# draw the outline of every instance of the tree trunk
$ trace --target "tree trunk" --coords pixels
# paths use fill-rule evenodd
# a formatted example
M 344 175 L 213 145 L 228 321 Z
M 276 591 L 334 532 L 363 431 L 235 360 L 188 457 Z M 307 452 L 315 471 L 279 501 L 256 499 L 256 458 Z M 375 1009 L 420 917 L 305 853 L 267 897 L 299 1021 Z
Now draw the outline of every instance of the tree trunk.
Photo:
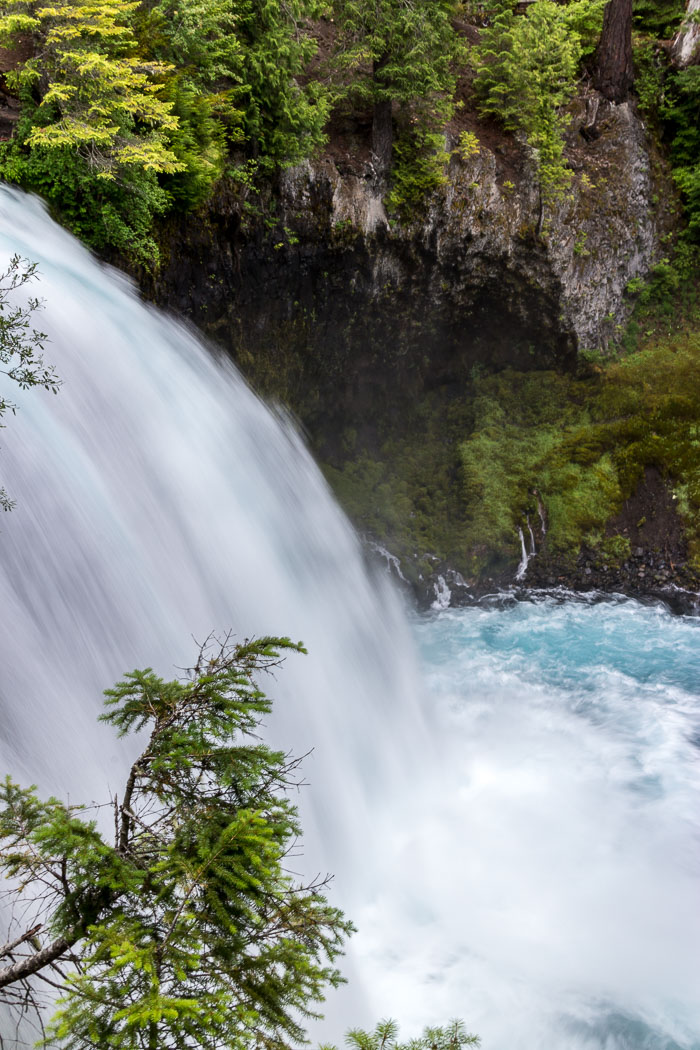
M 391 166 L 393 142 L 392 105 L 391 99 L 383 99 L 374 102 L 372 132 L 372 151 L 376 159 L 376 165 L 379 173 L 382 177 L 387 175 Z M 389 54 L 384 54 L 373 62 L 373 79 L 376 86 L 382 84 L 379 74 L 388 62 Z
M 700 24 L 692 20 L 694 16 L 700 15 L 700 0 L 688 0 L 685 19 L 680 31 L 673 42 L 672 52 L 676 65 L 681 69 L 700 62 Z
M 379 173 L 383 176 L 387 174 L 391 166 L 393 139 L 392 104 L 390 100 L 382 100 L 374 104 L 372 131 L 372 151 L 375 156 Z
M 633 80 L 632 37 L 632 22 L 633 0 L 609 0 L 605 10 L 602 34 L 596 55 L 595 85 L 606 98 L 616 103 L 623 102 L 628 96 Z

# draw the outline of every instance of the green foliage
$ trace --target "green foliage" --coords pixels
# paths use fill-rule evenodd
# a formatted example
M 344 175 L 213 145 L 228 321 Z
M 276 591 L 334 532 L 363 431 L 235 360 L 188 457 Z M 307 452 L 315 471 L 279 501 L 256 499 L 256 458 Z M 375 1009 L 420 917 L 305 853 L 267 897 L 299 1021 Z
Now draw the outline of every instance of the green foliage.
M 580 47 L 581 56 L 585 57 L 593 53 L 598 43 L 602 28 L 604 10 L 608 0 L 570 0 L 560 13 L 570 32 L 578 38 L 577 46 Z
M 165 140 L 165 133 L 177 126 L 169 104 L 159 97 L 163 87 L 158 81 L 167 71 L 166 67 L 136 55 L 131 19 L 138 0 L 95 0 L 87 5 L 75 0 L 60 0 L 52 7 L 44 7 L 32 0 L 6 0 L 0 22 L 0 40 L 11 42 L 17 36 L 18 17 L 25 30 L 30 26 L 39 39 L 38 54 L 27 60 L 14 77 L 20 89 L 40 89 L 41 100 L 33 113 L 32 125 L 24 141 L 33 150 L 75 149 L 100 178 L 113 179 L 121 169 L 135 166 L 151 172 L 172 172 L 179 167 Z
M 166 80 L 164 96 L 172 105 L 172 113 L 177 119 L 177 126 L 169 132 L 169 144 L 181 167 L 180 171 L 163 181 L 174 204 L 183 211 L 195 209 L 208 199 L 216 183 L 224 172 L 229 148 L 242 140 L 242 113 L 233 102 L 233 89 L 242 79 L 242 47 L 236 32 L 236 5 L 230 0 L 161 0 L 153 8 L 139 8 L 136 29 L 142 49 L 169 64 L 177 71 Z
M 400 126 L 400 133 L 394 145 L 394 165 L 389 206 L 398 211 L 409 210 L 445 181 L 446 152 L 441 130 L 453 113 L 457 66 L 466 60 L 466 45 L 454 30 L 453 19 L 458 6 L 455 0 L 434 0 L 430 3 L 415 3 L 411 0 L 387 0 L 379 5 L 372 0 L 333 0 L 332 9 L 337 27 L 337 36 L 331 66 L 335 76 L 337 98 L 358 106 L 390 105 Z
M 341 92 L 361 102 L 372 103 L 386 101 L 416 105 L 423 109 L 445 114 L 455 87 L 454 63 L 465 59 L 465 49 L 451 23 L 458 6 L 455 0 L 434 0 L 430 3 L 416 3 L 411 0 L 386 0 L 379 4 L 372 0 L 332 0 L 332 9 L 338 29 L 334 64 L 346 79 Z
M 139 32 L 145 44 L 200 86 L 212 90 L 222 79 L 240 82 L 243 59 L 241 43 L 238 34 L 238 25 L 240 4 L 235 0 L 159 0 L 145 16 Z
M 629 558 L 631 554 L 631 542 L 629 538 L 623 535 L 615 534 L 600 541 L 599 546 L 599 553 L 604 560 L 610 562 L 620 564 Z
M 450 155 L 445 149 L 445 137 L 442 133 L 415 126 L 403 130 L 394 143 L 394 163 L 391 175 L 391 188 L 386 200 L 390 212 L 397 212 L 407 218 L 414 214 L 417 207 L 431 194 L 447 182 L 447 165 Z
M 220 96 L 200 90 L 187 76 L 179 75 L 167 81 L 166 93 L 173 106 L 172 113 L 178 120 L 178 127 L 169 134 L 169 144 L 181 167 L 180 171 L 162 180 L 167 189 L 168 207 L 171 201 L 182 211 L 190 211 L 205 203 L 210 196 L 214 186 L 224 173 L 230 143 L 240 139 L 241 133 L 236 121 L 238 114 L 227 104 L 222 108 Z
M 448 1025 L 440 1027 L 426 1027 L 419 1036 L 404 1042 L 399 1042 L 399 1026 L 393 1019 L 379 1021 L 372 1032 L 360 1029 L 351 1029 L 346 1035 L 345 1044 L 353 1050 L 459 1050 L 466 1046 L 480 1046 L 480 1038 L 467 1032 L 464 1024 L 461 1020 L 453 1020 Z M 327 1045 L 319 1050 L 336 1050 Z
M 23 300 L 20 290 L 37 276 L 37 266 L 14 255 L 10 261 L 7 269 L 0 276 L 0 375 L 14 383 L 21 389 L 39 386 L 54 393 L 58 392 L 60 382 L 52 366 L 45 364 L 43 357 L 43 349 L 47 336 L 32 327 L 32 316 L 42 306 L 39 299 L 32 297 Z M 8 411 L 14 414 L 17 406 L 0 390 L 0 427 L 5 426 L 1 421 Z M 0 507 L 6 512 L 14 505 L 4 489 L 0 487 Z
M 602 353 L 587 355 L 588 372 L 578 377 L 538 371 L 525 373 L 508 370 L 492 376 L 475 370 L 468 393 L 448 404 L 433 394 L 421 405 L 420 414 L 408 418 L 402 432 L 384 440 L 372 458 L 358 450 L 342 469 L 326 470 L 331 485 L 357 525 L 401 558 L 403 574 L 413 580 L 424 569 L 420 557 L 428 552 L 471 578 L 513 568 L 520 555 L 517 528 L 526 528 L 527 516 L 537 534 L 541 503 L 547 518 L 547 549 L 562 564 L 574 558 L 585 544 L 609 560 L 624 560 L 626 537 L 610 537 L 609 526 L 625 500 L 633 495 L 647 467 L 657 468 L 672 489 L 694 561 L 700 567 L 700 345 L 696 306 L 687 305 L 686 324 L 679 329 L 679 293 L 661 289 L 661 282 L 675 284 L 666 263 L 649 289 L 648 318 L 653 319 L 670 293 L 675 313 L 659 323 L 644 347 L 618 361 Z
M 700 383 L 699 378 L 700 342 L 695 331 L 671 339 L 661 339 L 644 350 L 608 365 L 593 377 L 583 380 L 542 373 L 523 375 L 508 372 L 478 381 L 475 429 L 461 448 L 466 496 L 474 538 L 487 546 L 492 555 L 513 548 L 512 535 L 528 513 L 537 520 L 536 490 L 548 516 L 548 549 L 561 555 L 575 554 L 583 544 L 601 546 L 607 523 L 634 492 L 646 467 L 655 467 L 672 483 L 694 557 L 700 553 Z
M 316 80 L 303 83 L 299 80 L 318 47 L 308 28 L 308 20 L 319 13 L 321 6 L 317 0 L 240 0 L 161 0 L 149 22 L 148 32 L 157 34 L 160 56 L 177 65 L 183 79 L 207 97 L 220 131 L 230 143 L 243 145 L 247 155 L 263 159 L 269 165 L 293 164 L 314 151 L 325 141 L 324 131 L 330 104 L 327 91 Z
M 196 666 L 179 680 L 165 681 L 148 669 L 131 673 L 106 693 L 107 712 L 101 717 L 121 735 L 141 733 L 146 746 L 132 767 L 121 798 L 114 801 L 114 838 L 111 843 L 84 807 L 68 806 L 54 798 L 43 802 L 8 779 L 0 792 L 0 867 L 20 884 L 14 892 L 40 903 L 47 944 L 24 937 L 14 956 L 39 960 L 38 949 L 48 947 L 65 965 L 51 973 L 64 992 L 45 1044 L 78 1050 L 261 1046 L 269 1050 L 298 1045 L 327 985 L 337 985 L 342 978 L 333 964 L 353 927 L 324 897 L 325 881 L 301 885 L 285 866 L 300 833 L 297 811 L 287 796 L 296 785 L 299 761 L 267 747 L 260 739 L 260 725 L 272 706 L 258 685 L 260 676 L 278 666 L 281 652 L 305 650 L 284 638 L 263 638 L 238 644 L 210 642 L 201 649 Z M 78 957 L 79 968 L 64 967 Z
M 480 153 L 480 145 L 478 137 L 475 133 L 467 130 L 460 131 L 458 145 L 454 152 L 466 161 Z
M 243 126 L 251 155 L 278 164 L 293 164 L 309 155 L 325 141 L 325 125 L 330 111 L 330 98 L 322 82 L 310 80 L 303 84 L 298 80 L 317 50 L 317 45 L 309 30 L 304 28 L 306 20 L 318 15 L 327 5 L 315 0 L 236 0 L 239 11 L 239 31 L 244 56 L 243 81 L 235 93 L 236 102 L 244 111 Z
M 538 498 L 545 504 L 548 520 L 548 546 L 559 554 L 577 550 L 589 532 L 602 526 L 620 505 L 621 495 L 613 464 L 606 450 L 590 450 L 584 440 L 586 414 L 575 407 L 571 380 L 552 373 L 519 374 L 509 372 L 478 381 L 474 430 L 461 449 L 465 498 L 473 534 L 493 552 L 515 553 L 518 527 L 524 525 L 527 514 L 538 521 Z
M 634 0 L 633 9 L 634 28 L 657 38 L 670 39 L 678 29 L 682 21 L 685 8 L 685 0 Z
M 0 145 L 0 174 L 45 196 L 68 227 L 98 251 L 112 249 L 149 268 L 158 265 L 158 249 L 153 233 L 157 218 L 174 206 L 184 210 L 197 208 L 207 200 L 235 150 L 239 164 L 253 158 L 260 173 L 301 160 L 322 143 L 329 106 L 328 91 L 318 82 L 303 82 L 301 76 L 317 47 L 307 21 L 321 10 L 317 0 L 160 0 L 156 3 L 118 0 L 61 0 L 46 8 L 35 0 L 8 0 L 0 15 L 0 41 L 10 44 L 31 32 L 36 42 L 35 54 L 10 78 L 22 101 L 22 116 L 13 142 Z
M 687 238 L 696 242 L 700 240 L 700 67 L 692 66 L 686 69 L 678 71 L 670 83 L 663 114 L 673 136 L 671 146 L 671 159 L 674 177 L 683 195 L 688 221 Z
M 172 102 L 162 97 L 166 66 L 137 54 L 132 18 L 136 3 L 102 0 L 91 5 L 65 0 L 50 8 L 22 0 L 10 0 L 11 12 L 0 17 L 0 35 L 10 43 L 17 33 L 17 18 L 31 19 L 38 50 L 14 75 L 22 103 L 22 114 L 14 139 L 0 147 L 0 170 L 4 178 L 43 194 L 71 230 L 98 250 L 111 247 L 140 263 L 152 266 L 157 260 L 157 250 L 152 234 L 154 219 L 168 208 L 171 199 L 158 182 L 158 175 L 183 170 L 185 166 L 169 146 L 168 137 L 178 126 Z
M 480 42 L 475 54 L 475 88 L 480 99 L 482 112 L 496 116 L 507 129 L 523 131 L 536 156 L 543 199 L 551 203 L 569 184 L 571 176 L 563 156 L 563 134 L 569 120 L 561 108 L 572 98 L 581 57 L 593 47 L 602 23 L 603 0 L 580 0 L 570 5 L 561 5 L 549 0 L 537 0 L 529 8 L 526 16 L 515 16 L 513 0 L 491 0 L 492 21 L 482 32 Z
M 645 36 L 637 38 L 635 45 L 635 87 L 644 116 L 654 123 L 658 135 L 670 145 L 669 153 L 673 176 L 680 191 L 685 209 L 687 226 L 681 237 L 681 241 L 697 245 L 700 240 L 700 70 L 695 66 L 675 71 L 670 64 L 667 51 L 654 39 Z M 685 7 L 684 3 L 668 1 L 657 4 L 635 3 L 635 22 L 643 29 L 654 36 L 670 36 L 678 29 Z M 680 264 L 683 270 L 688 258 Z
M 158 259 L 158 248 L 153 235 L 154 220 L 170 207 L 170 196 L 160 185 L 156 173 L 135 167 L 124 170 L 118 180 L 100 179 L 81 156 L 70 148 L 26 151 L 21 144 L 22 129 L 28 117 L 20 122 L 17 137 L 9 143 L 0 143 L 0 169 L 4 178 L 39 193 L 72 232 L 97 250 L 115 249 L 123 255 L 148 267 L 156 266 Z
M 643 40 L 635 43 L 634 50 L 634 57 L 635 79 L 634 86 L 642 113 L 647 119 L 657 123 L 660 115 L 660 109 L 663 103 L 664 87 L 667 71 L 667 60 L 665 55 L 652 40 Z

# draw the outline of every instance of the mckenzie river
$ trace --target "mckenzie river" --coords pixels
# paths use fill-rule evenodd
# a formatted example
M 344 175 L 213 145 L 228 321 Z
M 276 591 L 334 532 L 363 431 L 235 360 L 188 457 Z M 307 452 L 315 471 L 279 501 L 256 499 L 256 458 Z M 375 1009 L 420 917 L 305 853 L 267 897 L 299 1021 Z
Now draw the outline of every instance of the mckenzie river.
M 274 744 L 308 755 L 300 801 L 306 843 L 299 870 L 335 872 L 330 899 L 345 908 L 357 926 L 344 967 L 350 983 L 329 999 L 326 1022 L 311 1034 L 341 1044 L 344 1028 L 394 1016 L 405 1034 L 460 1016 L 488 1050 L 697 1050 L 700 1046 L 700 619 L 627 600 L 535 595 L 528 602 L 500 594 L 469 608 L 437 610 L 422 616 L 406 611 L 386 580 L 372 570 L 290 420 L 263 405 L 226 361 L 217 362 L 186 327 L 141 304 L 126 279 L 101 265 L 50 220 L 38 201 L 4 188 L 0 190 L 0 266 L 16 253 L 38 263 L 41 276 L 30 292 L 45 300 L 35 325 L 50 336 L 45 353 L 64 381 L 58 397 L 37 389 L 16 397 L 20 410 L 2 433 L 0 476 L 17 509 L 3 517 L 0 544 L 2 771 L 73 799 L 107 799 L 118 787 L 130 756 L 96 720 L 102 691 L 126 670 L 148 665 L 173 677 L 210 631 L 289 635 L 306 643 L 310 655 L 290 657 L 268 689 L 277 701 L 269 732 Z

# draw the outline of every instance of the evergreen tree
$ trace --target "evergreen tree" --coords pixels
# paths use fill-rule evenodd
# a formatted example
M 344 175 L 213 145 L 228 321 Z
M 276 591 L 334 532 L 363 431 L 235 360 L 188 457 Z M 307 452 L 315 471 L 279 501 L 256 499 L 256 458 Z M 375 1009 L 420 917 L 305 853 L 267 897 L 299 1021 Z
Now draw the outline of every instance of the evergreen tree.
M 455 63 L 465 58 L 465 49 L 451 22 L 459 5 L 453 0 L 332 0 L 332 9 L 338 32 L 332 64 L 343 80 L 341 92 L 361 104 L 371 104 L 373 113 L 372 148 L 381 172 L 387 172 L 391 162 L 393 138 L 392 110 L 395 104 L 415 107 L 418 118 L 432 124 L 444 122 L 450 114 L 455 86 Z
M 117 168 L 133 166 L 156 172 L 178 171 L 178 160 L 168 148 L 165 133 L 178 125 L 170 103 L 161 100 L 162 84 L 157 81 L 167 70 L 158 62 L 148 62 L 137 53 L 131 18 L 140 0 L 59 0 L 52 6 L 44 6 L 33 0 L 5 0 L 4 12 L 0 17 L 0 41 L 11 41 L 20 33 L 32 32 L 37 39 L 37 53 L 26 61 L 15 77 L 20 89 L 40 94 L 26 142 L 30 147 L 48 150 L 75 149 L 102 178 L 113 178 Z
M 180 680 L 164 681 L 149 669 L 132 672 L 106 693 L 108 710 L 101 718 L 120 732 L 147 734 L 146 745 L 131 768 L 121 797 L 113 799 L 114 835 L 111 842 L 84 807 L 40 798 L 8 778 L 0 791 L 0 868 L 14 883 L 11 894 L 34 903 L 36 917 L 24 928 L 9 931 L 0 953 L 8 962 L 0 972 L 0 988 L 6 1001 L 25 1004 L 42 978 L 64 993 L 46 1043 L 72 1050 L 182 1050 L 195 1046 L 208 1050 L 257 1045 L 272 1050 L 304 1041 L 303 1020 L 313 1017 L 326 987 L 342 980 L 333 964 L 352 926 L 323 896 L 327 880 L 302 885 L 285 867 L 300 833 L 297 812 L 287 795 L 297 783 L 299 761 L 269 749 L 259 738 L 260 724 L 272 706 L 257 684 L 262 673 L 277 666 L 281 652 L 304 650 L 286 639 L 264 638 L 236 645 L 209 643 L 202 648 L 196 666 Z
M 301 77 L 318 47 L 310 31 L 310 20 L 322 10 L 318 0 L 160 0 L 156 11 L 163 55 L 198 92 L 215 97 L 215 110 L 228 126 L 230 140 L 244 145 L 247 155 L 276 165 L 294 163 L 310 153 L 323 142 L 329 104 L 326 90 L 317 81 L 301 82 Z
M 147 58 L 139 49 L 132 23 L 139 4 L 133 0 L 96 0 L 86 3 L 75 0 L 59 0 L 50 8 L 34 0 L 5 0 L 0 10 L 0 42 L 12 46 L 18 39 L 34 41 L 34 53 L 7 77 L 23 104 L 13 141 L 0 144 L 0 175 L 46 197 L 74 233 L 97 249 L 114 248 L 142 264 L 153 266 L 159 253 L 152 235 L 154 218 L 168 209 L 170 198 L 159 182 L 160 175 L 182 171 L 186 166 L 171 148 L 169 137 L 179 128 L 172 101 L 164 97 L 164 80 L 169 74 L 166 65 Z
M 399 1042 L 399 1026 L 394 1020 L 388 1019 L 379 1022 L 372 1031 L 353 1029 L 346 1034 L 345 1043 L 352 1050 L 462 1050 L 463 1046 L 480 1046 L 480 1037 L 467 1033 L 464 1023 L 457 1019 L 444 1026 L 426 1027 L 419 1037 L 411 1039 L 406 1042 Z M 324 1046 L 319 1050 L 335 1050 L 334 1046 Z
M 269 158 L 276 164 L 295 163 L 308 156 L 325 141 L 325 131 L 330 105 L 329 94 L 319 81 L 300 79 L 317 50 L 317 44 L 310 31 L 309 19 L 317 16 L 326 5 L 318 0 L 236 0 L 239 11 L 239 36 L 244 57 L 243 81 L 236 93 L 236 99 L 244 113 L 243 124 L 249 155 L 263 159 Z
M 649 33 L 659 38 L 670 39 L 681 25 L 685 8 L 685 0 L 633 0 L 633 22 L 636 29 Z
M 562 108 L 573 95 L 581 57 L 592 49 L 599 29 L 602 12 L 602 0 L 580 0 L 564 7 L 553 0 L 536 0 L 529 8 L 526 16 L 516 16 L 514 0 L 491 0 L 491 23 L 482 31 L 480 44 L 476 51 L 476 70 L 475 87 L 480 98 L 482 111 L 494 115 L 509 129 L 523 131 L 536 155 L 543 200 L 546 204 L 557 196 L 568 183 L 569 174 L 563 155 L 563 136 L 568 120 Z
M 662 109 L 662 114 L 668 132 L 672 137 L 670 154 L 674 179 L 682 193 L 688 224 L 684 237 L 696 244 L 700 241 L 700 66 L 693 65 L 676 73 L 667 84 Z

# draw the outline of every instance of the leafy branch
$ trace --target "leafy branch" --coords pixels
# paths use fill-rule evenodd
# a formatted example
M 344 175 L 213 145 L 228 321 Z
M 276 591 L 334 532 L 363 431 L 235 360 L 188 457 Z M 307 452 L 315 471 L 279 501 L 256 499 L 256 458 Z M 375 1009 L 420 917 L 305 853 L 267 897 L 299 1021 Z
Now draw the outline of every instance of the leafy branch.
M 0 276 L 0 374 L 22 389 L 38 386 L 54 393 L 58 392 L 61 382 L 53 368 L 44 362 L 43 349 L 48 336 L 32 327 L 32 317 L 42 304 L 40 299 L 31 297 L 22 302 L 17 300 L 22 288 L 37 277 L 37 265 L 14 254 L 5 270 Z M 0 389 L 0 427 L 4 426 L 2 419 L 8 411 L 15 415 L 18 406 Z M 0 507 L 7 512 L 14 505 L 4 489 L 0 487 Z

